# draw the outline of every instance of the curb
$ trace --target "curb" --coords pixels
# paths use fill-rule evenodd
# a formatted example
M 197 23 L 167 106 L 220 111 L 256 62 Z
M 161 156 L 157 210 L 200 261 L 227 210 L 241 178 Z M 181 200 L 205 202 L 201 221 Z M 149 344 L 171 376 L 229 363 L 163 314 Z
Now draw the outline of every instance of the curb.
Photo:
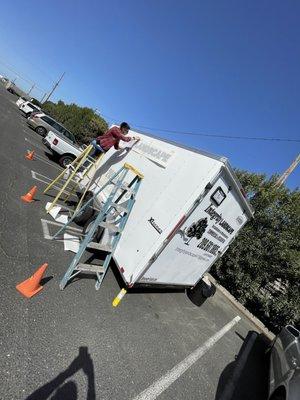
M 219 284 L 213 276 L 208 273 L 206 274 L 210 281 L 215 285 L 217 290 L 221 292 L 231 303 L 234 306 L 255 325 L 258 330 L 265 335 L 268 339 L 272 340 L 275 338 L 275 334 L 274 334 L 270 331 L 268 329 L 262 322 L 249 311 L 240 303 L 239 303 L 237 299 L 228 292 L 224 287 Z

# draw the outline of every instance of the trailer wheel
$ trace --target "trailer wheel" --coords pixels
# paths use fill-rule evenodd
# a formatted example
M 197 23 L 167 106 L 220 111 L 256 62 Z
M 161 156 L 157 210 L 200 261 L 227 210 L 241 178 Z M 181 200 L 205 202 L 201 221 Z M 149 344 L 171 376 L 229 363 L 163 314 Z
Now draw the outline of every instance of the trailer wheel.
M 79 225 L 81 226 L 85 225 L 88 220 L 93 216 L 94 212 L 93 208 L 90 206 L 88 206 L 82 211 L 78 213 L 74 219 L 74 222 Z M 82 204 L 82 206 L 93 197 L 93 194 L 91 192 L 87 192 L 84 198 L 84 200 Z
M 208 285 L 204 282 L 205 285 L 203 286 L 202 291 L 203 296 L 207 298 L 211 297 L 215 294 L 216 290 L 216 289 L 215 285 L 211 284 L 211 286 Z
M 200 306 L 205 302 L 207 298 L 211 297 L 215 294 L 216 290 L 216 288 L 212 283 L 211 286 L 207 285 L 204 281 L 200 280 L 195 287 L 191 289 L 187 289 L 187 295 L 188 297 L 195 305 Z
M 104 228 L 99 226 L 95 232 L 92 238 L 92 241 L 98 243 L 101 239 L 103 235 L 104 231 Z M 94 215 L 87 221 L 86 222 L 83 228 L 83 235 L 86 235 L 89 231 L 92 225 L 92 224 L 96 218 L 96 215 Z

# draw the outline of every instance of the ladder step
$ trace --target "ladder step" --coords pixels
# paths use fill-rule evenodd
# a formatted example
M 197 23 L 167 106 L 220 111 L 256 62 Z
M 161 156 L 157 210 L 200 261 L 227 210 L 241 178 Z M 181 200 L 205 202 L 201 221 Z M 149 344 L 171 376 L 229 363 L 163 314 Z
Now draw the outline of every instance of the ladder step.
M 76 266 L 75 270 L 79 271 L 92 272 L 104 273 L 104 269 L 103 265 L 97 265 L 91 264 L 81 263 Z
M 112 203 L 111 205 L 119 212 L 126 212 L 126 213 L 128 212 L 128 208 L 121 205 L 117 203 Z
M 112 250 L 112 246 L 109 244 L 103 244 L 95 242 L 91 242 L 86 246 L 89 248 L 95 249 L 97 250 L 101 250 L 107 252 L 111 252 Z
M 117 185 L 117 184 L 113 182 L 115 185 L 116 186 L 122 190 L 129 192 L 127 193 L 135 194 L 135 190 L 127 185 L 122 183 Z
M 102 221 L 99 225 L 100 226 L 104 228 L 109 230 L 109 231 L 117 233 L 122 231 L 121 230 L 118 226 L 117 226 L 112 223 Z

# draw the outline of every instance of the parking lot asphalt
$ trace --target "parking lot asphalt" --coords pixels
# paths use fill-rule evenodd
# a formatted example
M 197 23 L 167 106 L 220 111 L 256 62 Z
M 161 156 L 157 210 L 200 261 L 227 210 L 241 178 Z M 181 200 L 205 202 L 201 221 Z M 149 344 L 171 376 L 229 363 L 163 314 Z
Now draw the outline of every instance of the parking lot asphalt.
M 53 179 L 61 170 L 56 162 L 47 155 L 40 136 L 30 129 L 14 103 L 17 99 L 0 86 L 0 163 L 1 167 L 0 208 L 1 321 L 0 398 L 12 399 L 106 399 L 121 400 L 158 398 L 165 400 L 184 399 L 211 400 L 222 399 L 231 378 L 236 358 L 249 332 L 256 330 L 255 326 L 232 306 L 220 292 L 198 307 L 191 302 L 184 291 L 145 289 L 129 291 L 118 308 L 113 308 L 111 302 L 120 289 L 120 279 L 115 271 L 109 270 L 100 291 L 95 291 L 93 279 L 81 279 L 67 286 L 63 291 L 59 290 L 59 282 L 73 256 L 71 252 L 65 252 L 62 243 L 45 239 L 41 220 L 53 221 L 45 211 L 45 203 L 52 200 L 50 196 L 42 194 L 47 179 Z M 240 392 L 244 398 L 266 399 L 265 367 L 263 363 L 262 348 L 247 367 Z M 37 296 L 26 300 L 15 289 L 16 284 L 31 276 L 38 266 L 46 262 L 50 263 L 45 275 L 43 290 Z M 19 198 L 35 184 L 38 188 L 35 203 L 24 204 Z M 25 160 L 26 150 L 33 150 L 37 153 L 34 161 Z M 242 318 L 221 335 L 220 331 L 238 316 Z M 254 381 L 260 373 L 263 379 Z M 186 368 L 191 354 L 191 364 Z

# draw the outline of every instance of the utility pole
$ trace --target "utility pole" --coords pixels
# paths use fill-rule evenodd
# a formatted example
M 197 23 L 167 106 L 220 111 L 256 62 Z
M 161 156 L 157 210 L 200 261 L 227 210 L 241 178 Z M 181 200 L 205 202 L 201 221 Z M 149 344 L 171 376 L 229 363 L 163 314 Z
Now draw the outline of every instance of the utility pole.
M 54 91 L 57 87 L 64 76 L 65 74 L 65 72 L 64 72 L 57 82 L 55 84 L 47 97 L 44 102 L 48 101 L 50 97 L 53 93 Z
M 27 94 L 29 95 L 35 86 L 35 85 L 34 83 L 30 89 Z
M 43 103 L 43 101 L 47 94 L 47 92 L 45 92 L 45 93 L 42 98 L 41 97 L 40 103 Z
M 274 186 L 277 187 L 278 187 L 282 186 L 285 181 L 294 169 L 296 168 L 300 161 L 300 154 L 299 154 L 286 171 L 279 177 Z

